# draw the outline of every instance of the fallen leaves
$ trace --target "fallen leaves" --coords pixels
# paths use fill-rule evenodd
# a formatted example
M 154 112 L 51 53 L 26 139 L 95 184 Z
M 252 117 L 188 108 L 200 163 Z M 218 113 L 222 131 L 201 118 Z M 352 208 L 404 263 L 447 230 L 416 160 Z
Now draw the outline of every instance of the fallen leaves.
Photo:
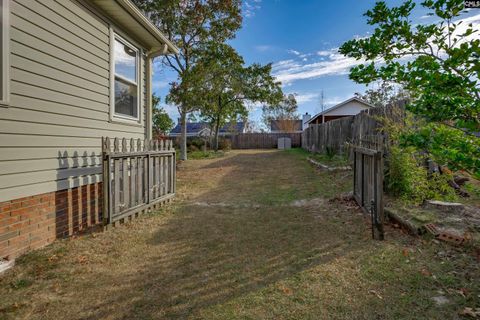
M 373 290 L 369 290 L 369 293 L 374 295 L 378 298 L 382 300 L 383 300 L 383 298 L 377 291 Z
M 428 277 L 432 275 L 432 274 L 428 269 L 424 268 L 421 270 L 421 274 Z
M 289 288 L 283 285 L 281 285 L 280 288 L 281 291 L 285 294 L 289 296 L 293 294 L 293 291 Z
M 480 308 L 475 308 L 465 307 L 464 309 L 459 312 L 459 315 L 463 316 L 478 319 L 476 318 L 480 318 Z
M 88 259 L 87 256 L 82 255 L 82 256 L 77 257 L 77 262 L 81 264 L 86 264 L 88 263 Z

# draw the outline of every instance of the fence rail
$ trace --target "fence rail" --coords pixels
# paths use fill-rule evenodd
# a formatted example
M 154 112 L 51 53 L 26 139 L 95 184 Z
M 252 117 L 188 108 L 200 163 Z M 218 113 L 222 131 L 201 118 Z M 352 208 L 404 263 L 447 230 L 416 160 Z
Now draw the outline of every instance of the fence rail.
M 104 217 L 105 223 L 109 224 L 155 206 L 159 203 L 167 201 L 174 196 L 176 187 L 175 178 L 175 150 L 170 140 L 165 141 L 132 139 L 128 140 L 115 138 L 112 145 L 109 138 L 102 138 L 103 170 Z
M 291 147 L 301 147 L 301 143 L 302 133 L 242 133 L 244 134 L 231 135 L 232 149 L 266 149 L 277 148 L 278 139 L 287 137 L 291 139 Z

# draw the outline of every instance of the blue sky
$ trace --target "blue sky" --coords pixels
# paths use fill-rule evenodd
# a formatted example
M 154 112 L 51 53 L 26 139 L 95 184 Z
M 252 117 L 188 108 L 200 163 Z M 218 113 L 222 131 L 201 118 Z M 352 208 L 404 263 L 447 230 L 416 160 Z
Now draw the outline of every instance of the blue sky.
M 348 69 L 358 62 L 339 55 L 336 49 L 344 42 L 355 37 L 365 37 L 374 29 L 367 25 L 363 13 L 374 6 L 376 0 L 346 0 L 340 1 L 318 0 L 246 0 L 244 4 L 244 19 L 242 28 L 230 43 L 244 58 L 247 64 L 256 63 L 273 63 L 273 72 L 281 82 L 284 93 L 296 93 L 300 114 L 307 112 L 313 114 L 320 111 L 320 94 L 323 89 L 325 106 L 329 107 L 349 98 L 356 92 L 363 92 L 366 86 L 355 83 L 348 78 Z M 168 91 L 168 82 L 173 80 L 173 75 L 165 69 L 155 68 L 154 81 L 154 89 L 163 99 Z M 418 5 L 413 18 L 414 23 L 432 22 L 434 18 L 425 16 L 427 12 Z M 260 106 L 251 106 L 250 120 L 259 122 L 261 117 Z M 179 115 L 175 107 L 162 104 L 172 118 L 176 121 Z M 480 10 L 473 10 L 465 16 L 475 16 L 480 19 Z M 388 5 L 398 5 L 402 1 L 393 0 L 387 1 Z

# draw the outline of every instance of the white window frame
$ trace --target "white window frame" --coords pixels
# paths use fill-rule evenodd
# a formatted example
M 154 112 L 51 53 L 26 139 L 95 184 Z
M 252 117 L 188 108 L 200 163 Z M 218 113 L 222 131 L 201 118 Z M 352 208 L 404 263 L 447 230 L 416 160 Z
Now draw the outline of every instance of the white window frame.
M 141 78 L 141 69 L 142 61 L 141 50 L 135 45 L 117 32 L 110 28 L 110 63 L 110 93 L 111 97 L 110 102 L 110 109 L 111 121 L 132 124 L 141 125 L 142 115 L 142 102 L 143 98 L 141 94 L 142 81 Z M 137 86 L 137 117 L 133 117 L 115 112 L 115 79 L 118 78 L 130 84 Z M 115 73 L 115 52 L 114 48 L 115 44 L 115 40 L 116 40 L 127 46 L 131 49 L 136 52 L 136 68 L 135 73 L 136 79 L 136 83 Z
M 9 76 L 10 72 L 9 55 L 10 54 L 9 45 L 10 40 L 9 31 L 10 22 L 9 19 L 9 4 L 10 0 L 1 0 L 2 26 L 1 33 L 2 31 L 2 49 L 0 53 L 1 57 L 0 58 L 2 65 L 2 80 L 1 84 L 2 88 L 2 93 L 0 96 L 0 105 L 7 106 L 9 102 L 9 96 L 10 90 L 9 85 Z

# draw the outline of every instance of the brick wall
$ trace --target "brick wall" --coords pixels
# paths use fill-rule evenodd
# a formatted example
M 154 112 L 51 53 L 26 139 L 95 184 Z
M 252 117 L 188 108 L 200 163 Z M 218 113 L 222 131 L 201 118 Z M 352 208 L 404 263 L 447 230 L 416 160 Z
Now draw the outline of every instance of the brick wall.
M 94 225 L 99 224 L 102 220 L 102 190 L 101 183 L 96 183 L 75 188 L 26 197 L 0 203 L 0 259 L 13 259 L 28 251 L 42 247 L 52 242 L 56 239 L 67 237 Z

